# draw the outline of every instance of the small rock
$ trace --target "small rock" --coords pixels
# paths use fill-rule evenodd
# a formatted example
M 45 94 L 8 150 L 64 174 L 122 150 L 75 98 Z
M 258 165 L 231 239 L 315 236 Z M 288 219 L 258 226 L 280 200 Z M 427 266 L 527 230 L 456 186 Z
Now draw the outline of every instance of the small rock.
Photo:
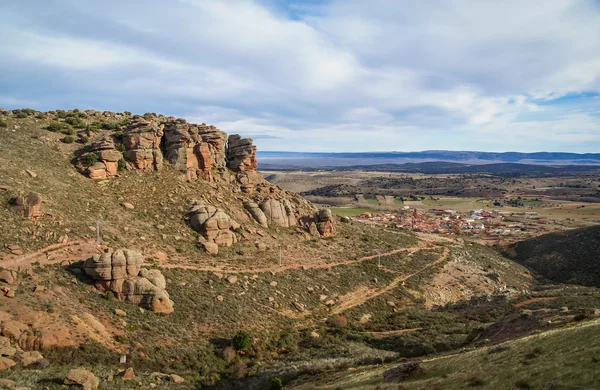
M 169 380 L 175 383 L 182 383 L 186 380 L 184 378 L 180 376 L 175 374 L 171 374 L 170 376 L 169 374 Z
M 311 338 L 315 338 L 315 339 L 320 337 L 320 336 L 317 332 L 313 331 L 310 334 Z
M 45 286 L 41 285 L 37 285 L 33 288 L 33 292 L 36 293 L 40 293 L 45 291 Z
M 237 277 L 232 275 L 227 278 L 227 280 L 230 284 L 234 284 L 236 283 L 238 279 Z
M 223 278 L 223 274 L 218 272 L 213 272 L 212 275 L 219 279 L 222 279 Z
M 114 313 L 117 315 L 122 316 L 126 316 L 127 314 L 124 310 L 120 309 L 115 309 Z
M 274 302 L 275 300 L 275 298 L 270 296 L 268 298 L 269 303 L 270 302 Z
M 5 388 L 12 389 L 15 387 L 16 383 L 13 381 L 9 379 L 1 378 L 0 381 L 0 388 Z
M 0 371 L 2 371 L 12 367 L 16 365 L 16 363 L 12 360 L 4 357 L 0 357 Z
M 36 178 L 37 176 L 37 174 L 35 172 L 28 169 L 25 169 L 25 171 L 27 174 L 33 178 Z
M 257 249 L 263 251 L 267 249 L 267 245 L 263 243 L 259 242 L 256 242 L 255 245 Z
M 125 203 L 121 203 L 121 206 L 127 209 L 131 209 L 130 210 L 134 209 L 134 205 L 133 204 L 124 202 Z
M 325 302 L 325 305 L 330 306 L 331 306 L 335 305 L 335 301 L 333 300 L 329 300 Z
M 396 306 L 395 302 L 391 301 L 387 301 L 386 304 L 391 307 L 396 307 Z
M 319 298 L 320 301 L 324 301 L 329 297 L 326 295 L 320 295 Z
M 216 297 L 217 301 L 222 301 L 224 300 L 223 296 L 219 295 Z
M 126 369 L 122 375 L 122 379 L 125 381 L 135 379 L 135 376 L 134 371 L 132 367 L 130 367 Z
M 270 286 L 273 287 L 275 287 L 279 284 L 275 281 L 271 281 L 273 282 L 270 282 Z
M 305 305 L 301 303 L 295 302 L 293 302 L 294 307 L 299 311 L 302 312 L 306 311 L 305 310 Z
M 203 248 L 206 253 L 213 255 L 217 255 L 219 251 L 218 244 L 211 242 L 203 242 L 198 244 Z
M 44 360 L 44 358 L 40 352 L 36 351 L 32 351 L 28 352 L 23 352 L 20 357 L 21 362 L 24 367 L 27 367 L 38 363 L 43 360 Z

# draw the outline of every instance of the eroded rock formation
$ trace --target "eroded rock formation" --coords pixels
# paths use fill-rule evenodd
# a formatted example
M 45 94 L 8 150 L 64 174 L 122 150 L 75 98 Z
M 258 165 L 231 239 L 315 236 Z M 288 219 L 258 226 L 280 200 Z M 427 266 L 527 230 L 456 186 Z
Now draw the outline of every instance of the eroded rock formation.
M 124 150 L 123 155 L 129 169 L 133 169 L 147 171 L 159 170 L 162 166 L 163 158 L 160 148 L 163 133 L 164 125 L 155 120 L 147 120 L 142 117 L 136 117 L 126 128 L 123 135 L 123 140 Z
M 196 231 L 202 234 L 205 239 L 220 246 L 230 246 L 237 242 L 237 238 L 233 230 L 238 229 L 241 225 L 222 210 L 214 206 L 201 204 L 193 204 L 190 210 L 189 215 L 190 226 Z
M 91 145 L 90 152 L 80 158 L 80 165 L 87 165 L 88 158 L 88 154 L 96 155 L 98 161 L 87 167 L 86 174 L 93 179 L 104 179 L 112 176 L 116 176 L 118 172 L 118 163 L 123 157 L 122 153 L 116 149 L 116 145 L 110 137 L 106 137 L 101 140 Z
M 316 224 L 319 234 L 324 237 L 330 237 L 335 235 L 335 225 L 333 217 L 330 209 L 320 209 L 316 216 Z
M 166 313 L 173 313 L 173 305 L 166 290 L 166 282 L 164 276 L 157 270 L 141 269 L 143 259 L 140 253 L 130 250 L 118 250 L 114 252 L 95 255 L 84 263 L 84 272 L 93 279 L 97 288 L 103 291 L 112 291 L 117 299 L 140 306 L 153 312 Z

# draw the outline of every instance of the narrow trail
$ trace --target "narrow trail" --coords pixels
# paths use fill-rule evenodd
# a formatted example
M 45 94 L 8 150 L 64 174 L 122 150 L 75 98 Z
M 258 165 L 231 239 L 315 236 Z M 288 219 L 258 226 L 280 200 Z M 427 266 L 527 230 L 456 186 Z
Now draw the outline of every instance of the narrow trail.
M 532 298 L 528 300 L 515 304 L 514 305 L 515 308 L 519 308 L 525 306 L 538 302 L 543 301 L 549 301 L 554 300 L 557 298 L 555 297 L 540 297 L 536 298 Z
M 342 302 L 331 310 L 333 314 L 338 314 L 368 301 L 392 290 L 403 282 L 436 265 L 447 260 L 450 254 L 450 249 L 444 246 L 442 256 L 433 262 L 427 265 L 415 272 L 410 274 L 397 277 L 388 285 L 382 289 L 358 290 L 354 291 L 342 297 Z
M 86 241 L 84 240 L 77 240 L 64 243 L 53 244 L 46 247 L 35 252 L 28 253 L 21 256 L 6 256 L 0 262 L 0 266 L 6 268 L 15 268 L 28 267 L 32 264 L 38 262 L 43 265 L 55 264 L 60 263 L 84 260 L 89 257 L 97 253 L 101 253 L 101 249 L 98 248 L 95 240 Z
M 236 273 L 253 273 L 280 272 L 288 270 L 297 269 L 309 270 L 310 269 L 329 269 L 337 266 L 354 264 L 374 259 L 380 255 L 376 254 L 353 260 L 348 260 L 331 263 L 304 264 L 300 261 L 291 261 L 291 264 L 281 265 L 275 265 L 264 267 L 236 268 L 214 267 L 169 263 L 156 265 L 161 268 L 174 269 L 185 269 L 201 271 Z M 420 244 L 415 246 L 406 248 L 401 248 L 386 252 L 380 254 L 383 257 L 405 252 L 410 252 L 409 255 L 425 249 L 433 249 L 433 246 Z
M 405 329 L 388 331 L 378 332 L 365 332 L 368 334 L 372 336 L 377 339 L 385 338 L 396 335 L 414 332 L 417 331 L 424 329 L 422 328 L 413 328 L 409 329 Z

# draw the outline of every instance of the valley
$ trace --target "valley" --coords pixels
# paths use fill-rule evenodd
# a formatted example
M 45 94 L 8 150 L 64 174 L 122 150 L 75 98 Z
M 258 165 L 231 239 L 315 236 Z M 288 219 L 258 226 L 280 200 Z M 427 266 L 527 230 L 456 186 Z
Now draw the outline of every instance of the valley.
M 250 389 L 313 388 L 505 388 L 506 382 L 519 388 L 537 388 L 558 380 L 565 386 L 600 386 L 597 374 L 600 303 L 597 276 L 600 208 L 597 176 L 540 177 L 349 171 L 260 171 L 252 140 L 226 134 L 215 127 L 150 113 L 144 115 L 78 110 L 46 112 L 0 111 L 0 335 L 0 384 L 15 387 L 67 389 L 78 379 L 80 388 Z M 384 372 L 408 364 L 414 366 L 402 380 Z M 561 245 L 553 246 L 551 232 L 561 235 Z M 583 235 L 586 250 L 575 251 Z M 556 259 L 556 269 L 547 267 L 547 259 Z

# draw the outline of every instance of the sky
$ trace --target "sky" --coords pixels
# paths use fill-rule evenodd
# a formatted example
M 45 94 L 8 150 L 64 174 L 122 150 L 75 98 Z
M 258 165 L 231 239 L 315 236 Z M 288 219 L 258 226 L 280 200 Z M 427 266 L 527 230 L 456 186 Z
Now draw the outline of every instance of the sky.
M 43 111 L 70 108 L 162 113 L 218 126 L 221 130 L 253 138 L 260 151 L 394 151 L 447 150 L 600 152 L 600 0 L 436 0 L 169 0 L 21 0 L 0 2 L 0 107 L 7 109 L 28 107 Z

